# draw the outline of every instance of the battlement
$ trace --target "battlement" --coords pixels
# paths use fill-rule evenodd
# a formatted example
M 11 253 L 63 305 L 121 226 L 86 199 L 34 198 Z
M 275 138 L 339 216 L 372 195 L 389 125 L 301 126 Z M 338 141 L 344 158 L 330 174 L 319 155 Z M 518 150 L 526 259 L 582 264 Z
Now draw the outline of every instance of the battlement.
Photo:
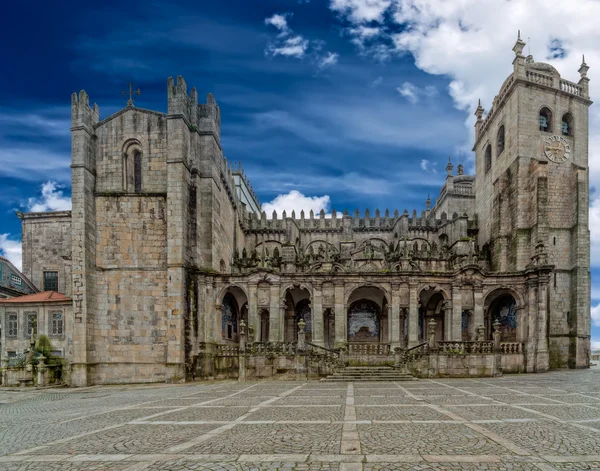
M 168 78 L 168 115 L 182 115 L 189 124 L 191 130 L 206 134 L 212 134 L 219 143 L 220 139 L 220 110 L 213 95 L 209 93 L 205 104 L 198 104 L 198 93 L 195 87 L 191 89 L 189 96 L 187 92 L 187 84 L 182 76 L 178 76 L 175 82 L 172 76 Z
M 95 102 L 92 109 L 89 105 L 89 97 L 85 90 L 81 90 L 79 94 L 73 93 L 71 98 L 72 116 L 72 126 L 74 127 L 83 126 L 91 128 L 99 123 L 99 107 Z
M 247 214 L 247 227 L 250 231 L 257 230 L 286 230 L 286 221 L 290 221 L 301 230 L 325 230 L 342 231 L 345 227 L 357 232 L 382 231 L 391 231 L 398 227 L 402 227 L 406 230 L 435 231 L 446 224 L 460 219 L 471 221 L 470 227 L 476 227 L 476 218 L 470 217 L 466 214 L 460 215 L 456 212 L 450 217 L 443 211 L 437 219 L 433 217 L 431 211 L 422 211 L 419 216 L 414 209 L 411 216 L 406 208 L 401 215 L 396 209 L 392 216 L 387 208 L 382 217 L 380 210 L 376 209 L 373 218 L 368 208 L 362 217 L 357 209 L 352 216 L 346 211 L 340 214 L 334 210 L 327 215 L 323 209 L 316 216 L 312 209 L 307 218 L 303 209 L 298 218 L 294 210 L 289 217 L 285 210 L 280 216 L 275 210 L 269 219 L 264 211 L 258 215 L 254 213 Z

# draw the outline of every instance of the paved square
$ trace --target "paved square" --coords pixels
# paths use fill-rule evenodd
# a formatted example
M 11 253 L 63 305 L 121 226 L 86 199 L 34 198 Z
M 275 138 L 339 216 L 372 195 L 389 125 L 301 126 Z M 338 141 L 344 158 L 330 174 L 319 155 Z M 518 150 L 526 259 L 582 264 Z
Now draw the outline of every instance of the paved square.
M 394 383 L 246 382 L 224 381 L 174 385 L 103 386 L 79 389 L 0 390 L 0 469 L 9 471 L 26 470 L 125 470 L 289 471 L 512 470 L 600 470 L 600 368 L 590 370 L 476 379 L 444 379 Z

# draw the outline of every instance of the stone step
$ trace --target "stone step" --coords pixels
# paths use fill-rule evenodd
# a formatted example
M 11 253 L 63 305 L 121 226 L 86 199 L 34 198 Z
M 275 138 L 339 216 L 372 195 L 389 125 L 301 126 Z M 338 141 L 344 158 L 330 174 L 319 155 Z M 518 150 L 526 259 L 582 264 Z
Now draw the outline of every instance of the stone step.
M 374 379 L 370 378 L 346 378 L 340 377 L 336 378 L 328 377 L 323 379 L 320 381 L 327 382 L 394 382 L 415 381 L 418 379 L 413 377 L 393 378 L 389 378 L 387 377 Z
M 355 382 L 398 381 L 413 381 L 417 379 L 411 375 L 387 366 L 374 366 L 372 367 L 348 367 L 336 370 L 333 374 L 322 380 L 324 381 L 351 382 Z

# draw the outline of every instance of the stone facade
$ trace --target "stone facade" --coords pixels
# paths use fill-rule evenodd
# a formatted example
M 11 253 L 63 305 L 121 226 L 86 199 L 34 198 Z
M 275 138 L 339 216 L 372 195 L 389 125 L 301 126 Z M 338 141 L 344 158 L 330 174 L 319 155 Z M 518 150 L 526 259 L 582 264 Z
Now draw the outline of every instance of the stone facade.
M 3 299 L 16 297 L 37 292 L 35 285 L 7 259 L 0 257 L 0 299 Z
M 552 367 L 588 367 L 590 332 L 587 115 L 590 104 L 586 64 L 581 65 L 579 84 L 564 81 L 554 68 L 522 56 L 523 42 L 515 44 L 514 71 L 502 86 L 484 120 L 481 105 L 476 112 L 476 176 L 469 176 L 448 162 L 446 181 L 435 203 L 427 199 L 423 212 L 311 213 L 265 215 L 242 169 L 230 167 L 221 149 L 219 108 L 211 94 L 199 105 L 196 88 L 188 92 L 182 76 L 168 81 L 168 113 L 160 113 L 129 106 L 100 122 L 98 106 L 91 107 L 85 90 L 72 96 L 72 211 L 69 223 L 54 215 L 23 215 L 25 267 L 35 281 L 43 267 L 57 267 L 73 280 L 64 291 L 73 296 L 72 379 L 74 385 L 185 379 L 207 369 L 204 360 L 228 345 L 238 344 L 241 319 L 248 325 L 248 342 L 295 342 L 298 321 L 305 320 L 307 341 L 316 348 L 347 348 L 357 359 L 428 343 L 491 341 L 496 329 L 501 350 L 517 356 L 518 371 L 545 371 Z M 53 221 L 46 232 L 63 240 L 44 242 L 39 221 Z M 44 259 L 48 244 L 58 248 Z

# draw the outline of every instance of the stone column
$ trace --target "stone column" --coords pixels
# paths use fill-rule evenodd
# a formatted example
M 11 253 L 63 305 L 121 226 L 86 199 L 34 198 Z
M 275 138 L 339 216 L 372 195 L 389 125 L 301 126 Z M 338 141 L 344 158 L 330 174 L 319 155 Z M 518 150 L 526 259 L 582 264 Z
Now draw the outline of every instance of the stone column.
M 38 372 L 37 379 L 37 387 L 43 387 L 48 385 L 47 383 L 48 379 L 47 374 L 47 368 L 45 364 L 46 357 L 42 355 L 38 357 L 37 374 Z
M 321 283 L 316 283 L 313 287 L 313 299 L 311 299 L 312 330 L 312 343 L 320 346 L 324 346 L 324 320 L 322 302 L 322 294 Z
M 537 284 L 535 279 L 527 279 L 528 297 L 528 312 L 527 321 L 528 327 L 527 332 L 526 355 L 526 372 L 536 372 L 536 361 L 537 337 L 538 333 L 537 324 L 538 315 L 537 296 Z
M 306 349 L 306 331 L 305 333 L 306 322 L 302 319 L 301 318 L 297 325 L 298 326 L 297 341 L 297 350 L 300 352 L 304 352 Z
M 419 344 L 418 333 L 418 291 L 417 293 L 418 287 L 417 283 L 409 283 L 409 305 L 408 344 L 408 348 L 414 347 Z
M 279 296 L 279 285 L 274 283 L 270 287 L 270 296 L 269 319 L 269 341 L 273 342 L 282 341 L 283 339 L 280 334 L 281 329 L 280 326 L 283 325 L 285 313 L 285 303 L 282 302 Z
M 246 336 L 247 338 L 246 329 L 246 325 L 242 319 L 239 325 L 239 343 L 238 366 L 238 381 L 242 382 L 246 380 L 246 359 L 245 355 L 246 349 Z
M 344 300 L 344 283 L 336 283 L 334 287 L 335 305 L 334 311 L 335 319 L 335 347 L 339 347 L 347 343 L 347 315 Z
M 436 323 L 434 318 L 430 318 L 428 322 L 428 338 L 429 348 L 432 350 L 436 349 Z
M 1 358 L 2 373 L 1 383 L 1 385 L 6 386 L 8 385 L 7 378 L 8 376 L 7 371 L 9 358 L 6 355 Z
M 443 301 L 442 307 L 444 314 L 444 341 L 448 341 L 452 340 L 452 331 L 453 333 L 452 324 L 452 301 Z
M 547 308 L 547 301 L 548 297 L 547 290 L 548 284 L 546 279 L 547 275 L 542 275 L 538 289 L 538 300 L 537 304 L 538 308 L 538 320 L 537 347 L 536 370 L 537 372 L 549 370 L 549 365 L 548 341 L 547 334 L 547 319 L 548 315 Z
M 462 341 L 462 307 L 461 284 L 453 284 L 452 289 L 452 319 L 451 340 L 456 341 Z
M 390 342 L 391 350 L 400 347 L 401 343 L 400 338 L 401 327 L 400 304 L 400 299 L 399 286 L 394 283 L 391 287 L 391 308 L 389 316 L 391 321 L 390 336 L 389 340 Z
M 248 326 L 249 330 L 252 329 L 255 334 L 254 335 L 260 331 L 260 320 L 258 315 L 257 294 L 257 284 L 253 283 L 248 285 L 248 291 L 249 295 L 248 304 Z M 249 338 L 249 341 L 254 341 L 257 339 Z
M 473 339 L 478 339 L 477 334 L 477 330 L 479 326 L 484 324 L 484 311 L 483 286 L 477 284 L 474 288 L 474 304 L 472 324 L 472 330 L 471 335 Z

